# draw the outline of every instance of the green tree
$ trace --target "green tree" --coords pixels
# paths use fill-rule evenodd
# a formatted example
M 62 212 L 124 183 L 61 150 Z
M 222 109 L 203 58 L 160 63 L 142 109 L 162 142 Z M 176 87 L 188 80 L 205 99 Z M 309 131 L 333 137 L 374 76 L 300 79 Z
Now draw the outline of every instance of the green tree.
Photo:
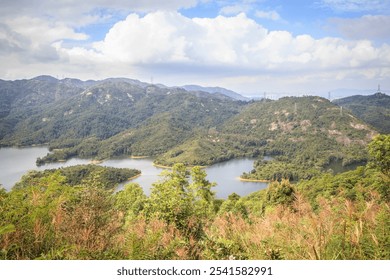
M 386 134 L 388 135 L 377 135 L 368 146 L 369 153 L 371 157 L 371 163 L 374 165 L 386 175 L 390 175 L 390 134 Z
M 144 209 L 147 198 L 139 184 L 134 183 L 130 183 L 125 185 L 124 189 L 115 194 L 115 208 L 119 210 L 132 217 L 135 217 Z
M 248 214 L 245 206 L 239 195 L 235 193 L 233 193 L 228 196 L 228 199 L 223 202 L 220 208 L 219 213 L 229 213 L 239 214 L 243 217 L 247 217 Z
M 187 219 L 191 215 L 192 209 L 186 191 L 189 185 L 189 173 L 183 164 L 177 164 L 173 166 L 172 171 L 165 171 L 162 173 L 163 179 L 153 185 L 146 209 L 147 215 L 149 217 L 155 216 L 169 224 L 173 224 L 182 229 Z
M 290 205 L 294 200 L 294 193 L 295 193 L 293 185 L 287 180 L 283 179 L 281 182 L 275 181 L 270 184 L 267 189 L 266 194 L 267 202 L 274 205 L 282 204 L 283 205 Z
M 216 183 L 212 183 L 206 179 L 207 175 L 205 171 L 201 167 L 197 166 L 192 168 L 191 173 L 192 183 L 188 187 L 188 194 L 190 201 L 193 206 L 193 210 L 195 215 L 199 218 L 203 218 L 210 217 L 214 214 L 214 210 L 215 192 L 211 191 L 212 187 L 216 186 Z
M 147 203 L 146 212 L 149 219 L 154 217 L 162 220 L 169 225 L 173 225 L 188 242 L 188 251 L 190 256 L 195 259 L 199 258 L 200 246 L 201 242 L 193 242 L 196 240 L 201 240 L 204 236 L 204 227 L 214 214 L 214 193 L 210 190 L 215 184 L 211 183 L 207 180 L 205 171 L 198 167 L 194 167 L 190 173 L 183 164 L 176 164 L 171 171 L 164 172 L 163 176 L 163 180 L 155 184 Z

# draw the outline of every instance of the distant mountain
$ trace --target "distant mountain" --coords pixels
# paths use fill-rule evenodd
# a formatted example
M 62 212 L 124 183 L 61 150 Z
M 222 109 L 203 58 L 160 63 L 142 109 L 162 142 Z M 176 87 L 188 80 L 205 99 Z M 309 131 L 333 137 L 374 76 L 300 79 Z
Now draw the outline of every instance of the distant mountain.
M 108 78 L 101 81 L 99 81 L 99 83 L 114 82 L 112 83 L 119 82 L 124 82 L 133 85 L 138 86 L 144 88 L 145 88 L 152 85 L 151 84 L 139 81 L 139 80 L 132 79 L 126 78 Z
M 334 100 L 343 98 L 351 96 L 360 95 L 372 95 L 374 91 L 373 89 L 358 89 L 342 88 L 338 88 L 340 89 L 335 89 L 330 91 L 330 94 L 331 100 Z M 324 97 L 328 97 L 328 94 L 324 93 L 323 96 Z
M 379 132 L 384 133 L 390 133 L 390 96 L 379 92 L 372 95 L 365 96 L 357 95 L 335 100 L 332 102 L 338 105 L 347 108 L 352 111 L 353 114 L 366 122 L 376 128 Z
M 217 93 L 225 95 L 236 100 L 248 101 L 250 99 L 235 92 L 234 91 L 219 87 L 204 87 L 196 85 L 186 85 L 181 87 L 189 91 L 201 91 L 210 93 L 214 94 Z

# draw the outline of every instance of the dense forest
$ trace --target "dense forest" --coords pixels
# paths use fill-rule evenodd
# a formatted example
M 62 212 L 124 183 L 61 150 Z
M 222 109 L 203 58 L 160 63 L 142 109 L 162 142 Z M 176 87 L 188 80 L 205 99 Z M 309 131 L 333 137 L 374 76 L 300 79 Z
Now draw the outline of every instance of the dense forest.
M 25 175 L 24 175 L 20 181 L 15 184 L 14 188 L 22 188 L 29 185 L 36 180 L 49 176 L 55 173 L 57 173 L 65 178 L 64 183 L 74 186 L 94 181 L 94 184 L 99 184 L 99 186 L 105 189 L 111 189 L 120 183 L 122 183 L 141 175 L 140 171 L 135 169 L 121 168 L 105 167 L 92 164 L 86 165 L 78 165 L 54 169 L 47 169 L 43 171 L 30 171 Z
M 325 99 L 318 97 L 309 96 L 307 97 L 286 97 L 275 101 L 267 100 L 248 104 L 235 116 L 231 118 L 220 127 L 209 131 L 207 135 L 188 141 L 157 158 L 156 161 L 166 165 L 182 162 L 189 164 L 207 165 L 219 160 L 224 160 L 236 157 L 245 156 L 259 158 L 254 170 L 248 174 L 244 174 L 243 178 L 252 179 L 269 180 L 287 178 L 294 181 L 303 178 L 307 179 L 320 172 L 326 171 L 331 161 L 340 161 L 343 166 L 359 163 L 364 163 L 367 159 L 367 154 L 364 147 L 377 132 L 348 112 L 341 111 L 339 107 Z M 272 156 L 274 160 L 262 162 L 263 155 Z M 283 169 L 283 173 L 278 172 Z
M 379 135 L 368 145 L 369 161 L 367 165 L 345 173 L 334 175 L 327 173 L 293 184 L 289 180 L 273 181 L 268 188 L 243 197 L 233 194 L 226 200 L 216 200 L 212 189 L 215 184 L 207 180 L 205 171 L 199 167 L 187 168 L 182 164 L 175 164 L 171 170 L 165 171 L 162 180 L 155 183 L 148 198 L 138 184 L 130 183 L 122 191 L 116 192 L 101 183 L 102 170 L 89 170 L 84 179 L 80 179 L 80 167 L 68 170 L 53 170 L 25 176 L 18 185 L 9 192 L 0 191 L 0 259 L 390 259 L 390 135 Z
M 367 123 L 371 125 L 381 133 L 385 133 L 386 134 L 390 133 L 390 96 L 380 92 L 378 92 L 373 95 L 369 96 L 365 96 L 357 95 L 335 100 L 333 102 L 338 105 L 349 109 L 353 114 Z

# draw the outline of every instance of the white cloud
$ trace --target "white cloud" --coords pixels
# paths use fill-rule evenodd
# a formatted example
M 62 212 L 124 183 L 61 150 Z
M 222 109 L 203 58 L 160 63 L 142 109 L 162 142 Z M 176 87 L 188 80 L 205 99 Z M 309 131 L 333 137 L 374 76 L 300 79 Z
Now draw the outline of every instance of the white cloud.
M 161 10 L 177 10 L 183 8 L 188 8 L 196 6 L 197 3 L 203 0 L 167 0 L 163 1 L 159 0 L 113 0 L 85 0 L 81 1 L 77 0 L 58 1 L 46 0 L 2 0 L 2 9 L 0 9 L 0 17 L 13 17 L 15 14 L 34 17 L 37 16 L 47 16 L 59 20 L 68 22 L 68 19 L 75 20 L 77 17 L 84 16 L 100 9 L 105 9 L 129 12 L 147 12 Z
M 31 27 L 28 26 L 29 19 L 21 17 L 9 22 L 13 29 L 8 26 L 0 26 L 0 46 L 4 45 L 11 49 L 15 48 L 12 57 L 0 54 L 1 59 L 7 63 L 7 68 L 0 69 L 0 77 L 14 77 L 23 69 L 24 73 L 42 74 L 46 69 L 52 69 L 50 74 L 62 73 L 67 76 L 83 78 L 100 78 L 112 76 L 127 76 L 132 78 L 159 77 L 160 82 L 170 81 L 174 84 L 183 84 L 178 79 L 185 79 L 189 82 L 210 81 L 215 85 L 217 80 L 229 86 L 236 82 L 234 88 L 246 87 L 236 84 L 247 81 L 249 86 L 270 87 L 277 83 L 277 87 L 291 88 L 300 86 L 328 85 L 343 78 L 351 80 L 356 79 L 360 82 L 369 79 L 390 79 L 390 46 L 386 44 L 376 48 L 369 40 L 349 41 L 338 38 L 329 38 L 316 39 L 308 35 L 295 36 L 288 31 L 270 31 L 242 13 L 232 17 L 220 16 L 213 18 L 188 18 L 175 11 L 159 11 L 147 13 L 143 16 L 134 13 L 113 25 L 102 41 L 96 42 L 89 47 L 68 47 L 61 39 L 82 40 L 86 38 L 86 34 L 78 33 L 61 22 L 52 23 L 43 20 L 33 19 Z M 19 54 L 19 49 L 30 49 L 29 55 L 35 51 L 35 60 L 22 63 L 27 54 Z
M 19 17 L 14 18 L 5 22 L 11 27 L 12 27 L 13 31 L 23 36 L 32 40 L 32 45 L 45 44 L 54 42 L 60 40 L 64 39 L 81 40 L 85 40 L 89 37 L 85 34 L 76 32 L 71 28 L 67 26 L 63 23 L 59 22 L 52 23 L 39 18 Z
M 14 17 L 16 18 L 4 22 L 0 27 L 0 44 L 2 47 L 2 52 L 7 56 L 14 54 L 17 54 L 18 58 L 26 63 L 45 62 L 54 61 L 60 59 L 56 49 L 53 45 L 56 42 L 67 39 L 74 40 L 84 40 L 89 37 L 85 34 L 76 32 L 71 28 L 62 23 L 52 23 L 38 18 L 20 17 Z
M 219 16 L 213 19 L 207 18 L 199 18 L 189 19 L 175 12 L 155 12 L 142 17 L 132 13 L 123 21 L 117 23 L 109 32 L 104 40 L 95 44 L 96 50 L 106 56 L 119 61 L 138 64 L 143 63 L 177 63 L 181 62 L 199 64 L 228 64 L 245 63 L 249 61 L 246 53 L 266 34 L 266 30 L 242 14 L 232 17 Z
M 266 19 L 275 20 L 273 21 L 279 20 L 281 19 L 280 14 L 275 11 L 265 11 L 257 10 L 255 13 L 256 17 Z
M 359 18 L 333 18 L 329 20 L 330 24 L 334 26 L 344 37 L 351 39 L 367 39 L 389 41 L 390 39 L 390 16 L 386 15 L 365 15 Z
M 220 14 L 225 15 L 236 15 L 240 13 L 247 13 L 252 9 L 251 5 L 245 4 L 233 4 L 235 5 L 230 5 L 222 7 L 220 11 Z
M 377 69 L 388 68 L 390 64 L 390 45 L 385 45 L 378 47 L 373 46 L 371 42 L 366 40 L 354 41 L 348 41 L 338 38 L 329 38 L 315 39 L 309 35 L 294 36 L 286 31 L 269 31 L 243 14 L 232 17 L 219 16 L 215 18 L 187 18 L 176 12 L 154 12 L 141 17 L 135 14 L 129 15 L 126 19 L 115 24 L 103 40 L 95 43 L 92 49 L 75 48 L 67 49 L 60 46 L 60 50 L 65 57 L 89 59 L 91 63 L 97 62 L 128 65 L 149 69 L 179 69 L 177 74 L 206 72 L 229 76 L 270 72 L 275 74 L 292 73 L 296 75 L 304 75 L 314 71 L 335 73 L 339 71 L 349 71 L 363 74 L 363 69 Z

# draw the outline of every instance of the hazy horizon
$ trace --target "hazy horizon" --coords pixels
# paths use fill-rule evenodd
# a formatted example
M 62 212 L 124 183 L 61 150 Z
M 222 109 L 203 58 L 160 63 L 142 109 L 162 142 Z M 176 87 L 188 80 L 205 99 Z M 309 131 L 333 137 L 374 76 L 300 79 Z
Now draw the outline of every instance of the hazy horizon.
M 56 79 L 60 81 L 68 79 L 75 79 L 80 80 L 84 82 L 89 81 L 100 81 L 108 79 L 125 79 L 136 80 L 142 83 L 146 83 L 165 86 L 170 87 L 181 87 L 190 85 L 191 86 L 193 85 L 208 88 L 221 88 L 232 91 L 250 99 L 260 99 L 265 97 L 269 99 L 277 99 L 288 96 L 318 96 L 333 100 L 345 97 L 356 95 L 370 95 L 374 94 L 378 92 L 378 85 L 376 89 L 364 89 L 342 88 L 335 89 L 327 91 L 323 90 L 313 91 L 312 92 L 308 91 L 275 92 L 270 90 L 256 93 L 244 93 L 228 88 L 218 85 L 197 84 L 191 83 L 185 85 L 183 84 L 172 84 L 170 85 L 162 83 L 154 83 L 153 80 L 145 81 L 137 79 L 126 77 L 108 77 L 101 79 L 82 79 L 75 77 L 65 77 L 53 76 L 46 74 L 36 76 L 12 80 L 6 80 L 8 81 L 23 80 L 27 80 L 45 76 L 51 77 Z M 386 89 L 384 89 L 379 85 L 380 92 L 384 94 L 388 94 Z

